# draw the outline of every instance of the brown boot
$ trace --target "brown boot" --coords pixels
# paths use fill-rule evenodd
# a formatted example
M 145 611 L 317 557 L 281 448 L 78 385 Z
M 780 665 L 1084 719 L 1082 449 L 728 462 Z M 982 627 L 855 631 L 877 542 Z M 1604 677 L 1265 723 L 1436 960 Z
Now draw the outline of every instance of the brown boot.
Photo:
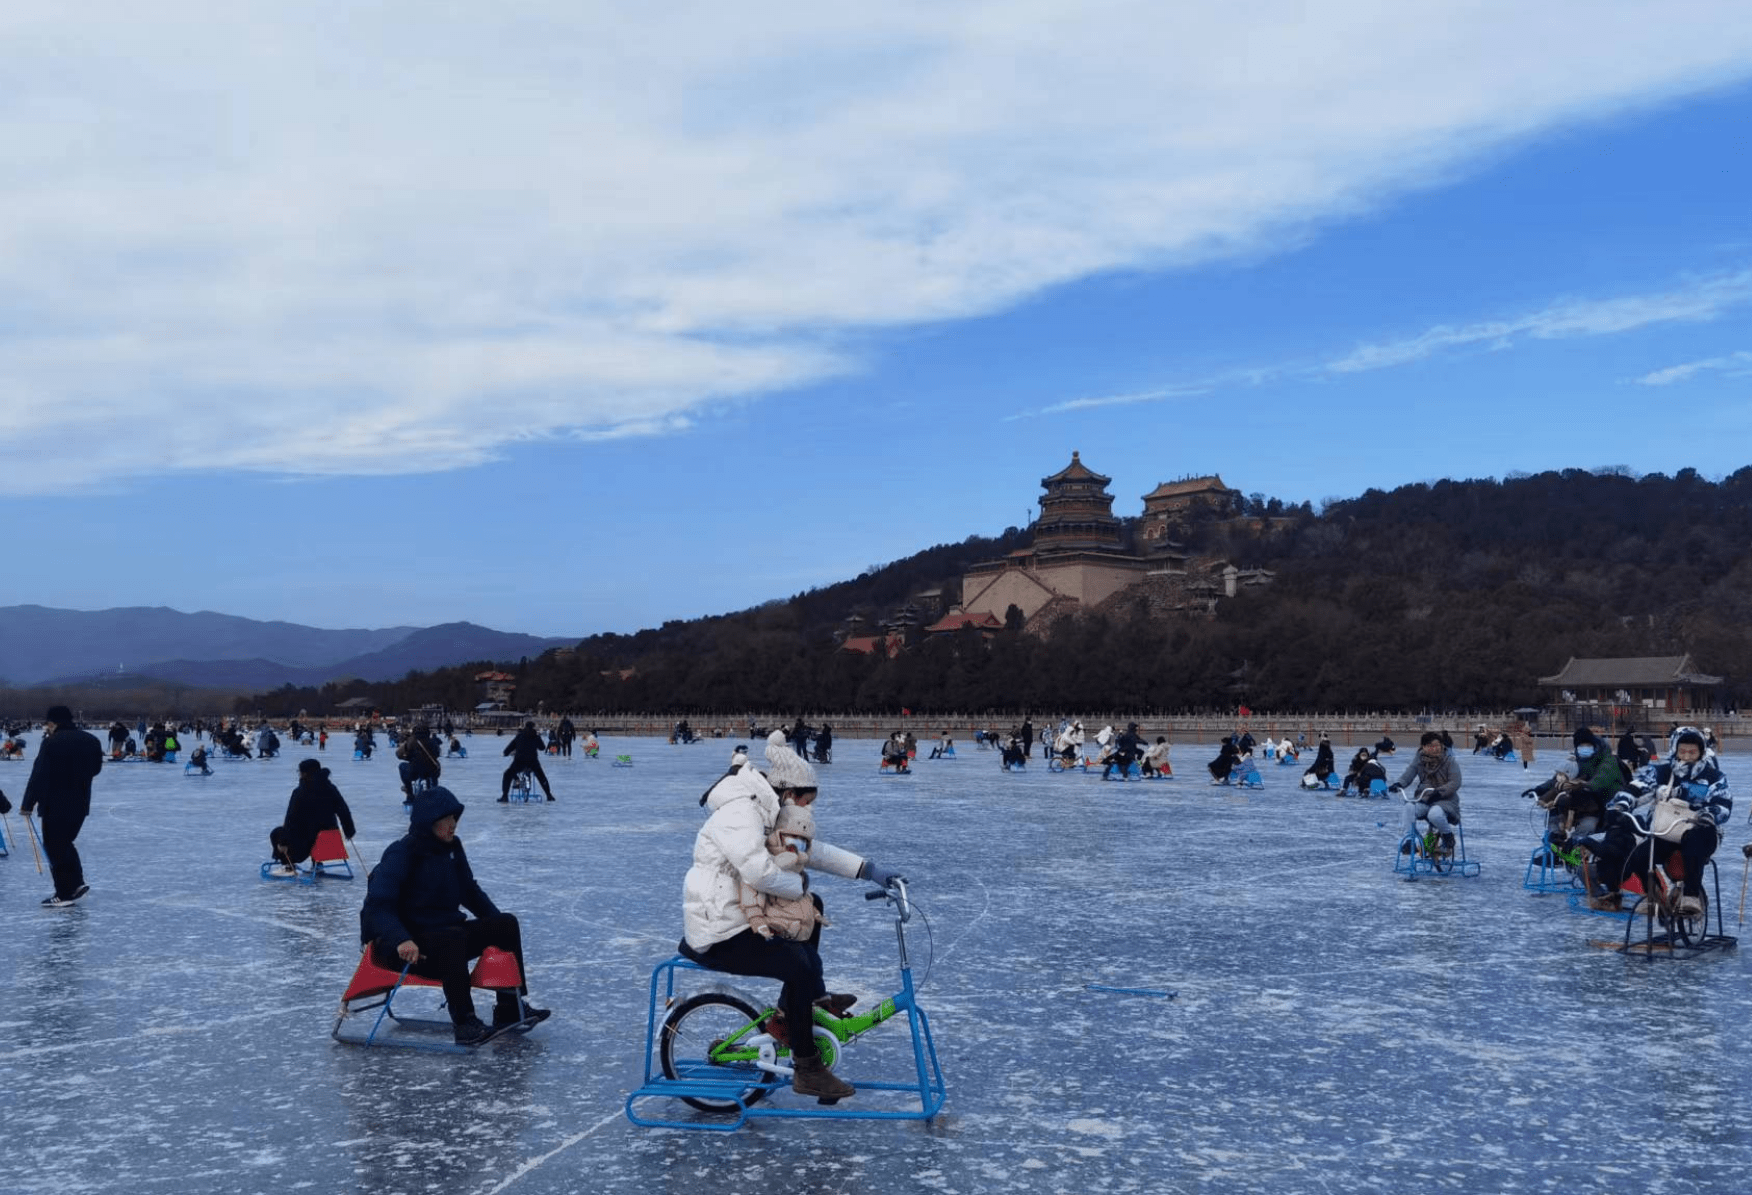
M 843 1017 L 856 1003 L 857 997 L 851 993 L 829 993 L 813 1001 L 815 1006 L 824 1010 L 836 1017 Z
M 794 1071 L 792 1090 L 797 1094 L 817 1097 L 820 1102 L 830 1104 L 855 1094 L 855 1087 L 837 1077 L 823 1063 L 817 1054 L 807 1057 L 793 1057 Z

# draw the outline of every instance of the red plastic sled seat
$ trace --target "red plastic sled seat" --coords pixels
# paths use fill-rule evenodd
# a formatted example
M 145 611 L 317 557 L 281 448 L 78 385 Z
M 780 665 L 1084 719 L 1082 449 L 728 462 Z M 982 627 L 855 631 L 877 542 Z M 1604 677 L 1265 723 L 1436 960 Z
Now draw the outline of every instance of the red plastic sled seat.
M 392 1034 L 379 1035 L 387 1018 L 401 1027 L 450 1030 L 450 1022 L 397 1016 L 392 1007 L 397 994 L 405 987 L 441 988 L 439 980 L 418 975 L 405 968 L 394 970 L 376 964 L 369 943 L 364 949 L 351 981 L 341 999 L 339 1014 L 331 1035 L 338 1041 L 361 1045 L 392 1044 L 450 1052 L 467 1052 L 467 1048 L 438 1041 L 423 1041 L 410 1035 L 403 1040 L 391 1041 Z M 490 945 L 482 952 L 470 971 L 470 987 L 495 991 L 521 988 L 522 979 L 515 955 Z M 363 1039 L 344 1037 L 339 1030 L 348 1017 L 377 1008 L 378 1013 L 369 1033 Z M 371 1001 L 375 996 L 382 999 L 356 1005 L 355 1001 Z

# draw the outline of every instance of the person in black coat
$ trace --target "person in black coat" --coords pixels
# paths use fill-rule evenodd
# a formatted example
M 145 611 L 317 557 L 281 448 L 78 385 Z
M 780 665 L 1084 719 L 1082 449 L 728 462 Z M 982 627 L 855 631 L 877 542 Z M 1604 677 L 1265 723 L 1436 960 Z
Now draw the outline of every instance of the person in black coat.
M 512 763 L 505 769 L 502 778 L 502 792 L 498 802 L 507 803 L 514 778 L 520 773 L 525 772 L 531 773 L 539 783 L 548 801 L 555 800 L 551 788 L 540 761 L 543 745 L 541 736 L 533 720 L 525 722 L 524 726 L 505 748 L 502 754 L 513 757 Z
M 1103 779 L 1107 778 L 1116 765 L 1120 770 L 1122 778 L 1127 775 L 1130 765 L 1143 754 L 1143 745 L 1136 722 L 1129 722 L 1126 730 L 1116 737 L 1113 750 L 1106 762 L 1106 766 L 1103 772 Z
M 55 893 L 41 902 L 46 907 L 55 908 L 69 905 L 89 893 L 75 841 L 90 811 L 91 782 L 101 771 L 104 750 L 98 738 L 78 728 L 69 709 L 62 704 L 48 709 L 42 742 L 22 800 L 21 811 L 26 818 L 40 807 L 42 848 L 50 864 Z
M 348 841 L 355 837 L 355 825 L 346 802 L 330 779 L 330 771 L 314 759 L 305 759 L 298 764 L 299 782 L 291 794 L 282 825 L 270 829 L 270 843 L 274 857 L 288 870 L 309 858 L 317 837 L 322 831 L 339 826 Z
M 517 917 L 500 911 L 476 881 L 455 830 L 465 806 L 442 785 L 417 795 L 413 803 L 408 834 L 388 846 L 371 875 L 360 917 L 362 943 L 370 946 L 376 964 L 395 971 L 406 965 L 415 974 L 440 981 L 458 1044 L 477 1044 L 496 1030 L 528 1020 L 545 1020 L 551 1013 L 528 1005 L 521 997 L 527 994 L 527 977 Z M 523 982 L 519 989 L 498 992 L 491 1031 L 475 1016 L 467 964 L 490 945 L 507 951 L 515 956 Z M 472 920 L 464 915 L 463 908 L 476 915 Z
M 412 799 L 415 784 L 422 782 L 428 787 L 437 785 L 443 768 L 438 758 L 442 747 L 428 727 L 422 726 L 417 728 L 396 751 L 403 761 L 398 765 L 403 791 L 408 800 Z
M 1220 784 L 1228 782 L 1235 765 L 1241 754 L 1236 740 L 1232 735 L 1221 743 L 1218 757 L 1206 765 L 1215 783 Z

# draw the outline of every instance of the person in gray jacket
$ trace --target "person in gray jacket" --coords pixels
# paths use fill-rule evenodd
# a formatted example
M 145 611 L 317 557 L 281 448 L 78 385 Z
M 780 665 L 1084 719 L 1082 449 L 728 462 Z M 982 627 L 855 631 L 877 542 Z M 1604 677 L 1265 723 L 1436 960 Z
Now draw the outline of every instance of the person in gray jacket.
M 1459 791 L 1461 784 L 1461 770 L 1457 759 L 1438 732 L 1430 731 L 1422 735 L 1419 748 L 1411 764 L 1389 791 L 1394 795 L 1402 795 L 1409 789 L 1414 796 L 1406 803 L 1402 832 L 1406 835 L 1413 833 L 1418 819 L 1427 820 L 1438 833 L 1441 849 L 1452 850 L 1455 840 L 1453 828 L 1460 823 Z

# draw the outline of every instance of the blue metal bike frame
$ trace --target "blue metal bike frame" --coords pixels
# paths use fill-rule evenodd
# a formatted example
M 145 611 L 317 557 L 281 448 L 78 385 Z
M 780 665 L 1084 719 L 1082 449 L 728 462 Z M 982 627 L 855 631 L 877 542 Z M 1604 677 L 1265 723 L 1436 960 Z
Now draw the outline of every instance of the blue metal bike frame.
M 771 1093 L 789 1088 L 785 1077 L 768 1075 L 764 1081 L 699 1079 L 671 1079 L 662 1074 L 658 1046 L 660 988 L 665 1009 L 675 999 L 675 971 L 690 970 L 720 975 L 678 955 L 656 965 L 650 984 L 643 1084 L 626 1098 L 625 1115 L 637 1126 L 732 1132 L 752 1117 L 887 1120 L 930 1120 L 940 1111 L 946 1099 L 946 1089 L 926 1014 L 917 1004 L 903 924 L 897 922 L 901 969 L 901 989 L 884 1003 L 892 1003 L 896 1014 L 905 1013 L 909 1025 L 917 1079 L 909 1082 L 856 1080 L 859 1091 L 891 1091 L 917 1094 L 921 1105 L 916 1109 L 888 1110 L 838 1106 L 782 1107 L 743 1103 L 742 1093 L 752 1088 Z M 737 1102 L 738 1112 L 719 1117 L 703 1111 L 686 1120 L 645 1116 L 635 1109 L 638 1101 L 659 1097 L 678 1098 L 689 1097 Z

